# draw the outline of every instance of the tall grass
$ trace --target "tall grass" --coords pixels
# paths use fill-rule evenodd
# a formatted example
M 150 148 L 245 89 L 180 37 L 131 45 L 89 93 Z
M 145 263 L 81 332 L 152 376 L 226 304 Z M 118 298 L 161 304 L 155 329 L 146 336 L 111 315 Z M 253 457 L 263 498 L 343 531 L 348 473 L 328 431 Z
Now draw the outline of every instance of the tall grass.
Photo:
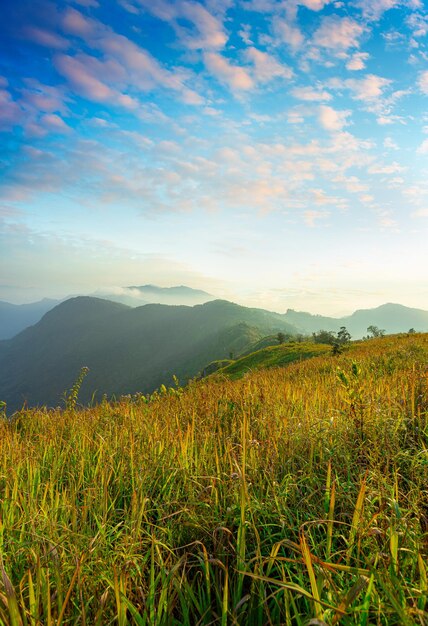
M 74 624 L 201 625 L 287 625 L 323 624 L 364 625 L 427 624 L 428 484 L 428 335 L 373 340 L 354 345 L 340 357 L 322 356 L 283 368 L 256 372 L 234 382 L 221 378 L 206 379 L 185 389 L 161 390 L 150 397 L 137 396 L 89 408 L 77 408 L 75 401 L 65 410 L 23 410 L 9 420 L 0 419 L 0 624 L 30 626 Z

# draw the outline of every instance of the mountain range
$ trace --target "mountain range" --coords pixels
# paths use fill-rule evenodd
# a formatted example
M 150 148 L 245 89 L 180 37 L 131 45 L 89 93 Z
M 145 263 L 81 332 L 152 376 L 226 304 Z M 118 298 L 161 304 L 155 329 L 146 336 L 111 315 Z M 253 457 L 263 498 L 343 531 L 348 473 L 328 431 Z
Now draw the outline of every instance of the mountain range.
M 342 326 L 346 327 L 354 339 L 359 339 L 367 334 L 367 328 L 371 325 L 377 326 L 388 334 L 406 332 L 412 327 L 418 332 L 428 332 L 428 311 L 404 306 L 399 304 L 387 303 L 376 308 L 357 310 L 351 315 L 338 318 L 315 315 L 304 312 L 299 312 L 289 309 L 284 315 L 285 320 L 305 334 L 309 334 L 322 330 L 337 332 Z
M 76 379 L 81 368 L 88 365 L 90 372 L 82 387 L 81 400 L 86 403 L 94 396 L 131 394 L 137 392 L 149 393 L 162 384 L 171 384 L 175 374 L 182 383 L 202 372 L 211 361 L 233 358 L 273 344 L 278 332 L 293 336 L 310 334 L 321 329 L 335 331 L 345 325 L 355 340 L 367 333 L 368 326 L 375 325 L 389 333 L 405 332 L 412 328 L 419 332 L 428 331 L 428 312 L 395 304 L 386 304 L 375 309 L 360 310 L 347 317 L 331 318 L 290 310 L 283 314 L 242 306 L 223 300 L 214 300 L 193 306 L 154 304 L 132 307 L 118 302 L 87 296 L 80 296 L 60 302 L 35 323 L 34 317 L 54 305 L 55 301 L 42 301 L 33 305 L 2 305 L 0 313 L 16 313 L 16 323 L 34 323 L 12 338 L 0 341 L 0 400 L 6 401 L 10 411 L 19 408 L 26 402 L 30 405 L 57 405 Z M 162 288 L 144 286 L 128 288 L 155 293 L 157 288 L 164 295 Z M 182 287 L 168 293 L 166 297 L 182 295 L 187 289 Z M 191 298 L 208 296 L 202 292 L 186 294 Z
M 191 306 L 204 303 L 215 299 L 215 297 L 205 291 L 188 287 L 183 285 L 170 287 L 161 287 L 154 285 L 149 284 L 140 286 L 130 286 L 99 290 L 93 296 L 134 307 L 140 306 L 151 303 L 156 303 L 170 305 L 186 305 Z M 58 305 L 61 301 L 46 298 L 36 302 L 18 305 L 6 302 L 0 300 L 0 339 L 9 339 L 28 327 L 38 322 L 44 314 Z
M 282 315 L 259 309 L 251 309 L 225 301 L 217 300 L 193 307 L 150 304 L 136 308 L 92 297 L 76 297 L 63 302 L 50 311 L 37 323 L 10 340 L 0 341 L 0 399 L 6 401 L 10 410 L 21 407 L 23 403 L 57 405 L 66 389 L 71 387 L 82 366 L 90 367 L 90 372 L 82 388 L 82 401 L 88 402 L 96 392 L 98 399 L 104 394 L 123 394 L 152 391 L 161 384 L 171 384 L 175 374 L 183 382 L 196 375 L 211 361 L 239 353 L 264 335 L 280 332 L 295 334 L 298 330 L 289 324 Z

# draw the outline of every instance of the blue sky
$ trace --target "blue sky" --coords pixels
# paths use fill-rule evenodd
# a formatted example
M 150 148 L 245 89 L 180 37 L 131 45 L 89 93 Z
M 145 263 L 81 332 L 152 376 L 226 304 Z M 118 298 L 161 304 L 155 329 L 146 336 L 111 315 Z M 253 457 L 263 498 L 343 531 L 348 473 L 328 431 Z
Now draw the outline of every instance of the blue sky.
M 183 283 L 244 304 L 284 311 L 289 307 L 323 313 L 339 314 L 392 301 L 428 309 L 428 5 L 420 0 L 203 0 L 77 0 L 71 1 L 19 0 L 2 4 L 0 34 L 0 299 L 18 302 L 150 282 L 165 286 Z

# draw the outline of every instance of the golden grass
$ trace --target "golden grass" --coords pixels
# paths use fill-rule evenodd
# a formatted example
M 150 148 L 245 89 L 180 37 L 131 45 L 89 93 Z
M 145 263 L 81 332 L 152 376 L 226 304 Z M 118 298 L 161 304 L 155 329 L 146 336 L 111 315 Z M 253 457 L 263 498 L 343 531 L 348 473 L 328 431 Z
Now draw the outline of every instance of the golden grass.
M 0 424 L 0 624 L 24 625 L 97 624 L 177 625 L 216 624 L 286 625 L 323 624 L 427 624 L 428 482 L 428 335 L 384 338 L 355 344 L 340 357 L 321 356 L 282 368 L 258 371 L 237 381 L 210 378 L 182 389 L 165 390 L 148 397 L 138 396 L 89 408 L 70 406 L 65 410 L 24 410 Z

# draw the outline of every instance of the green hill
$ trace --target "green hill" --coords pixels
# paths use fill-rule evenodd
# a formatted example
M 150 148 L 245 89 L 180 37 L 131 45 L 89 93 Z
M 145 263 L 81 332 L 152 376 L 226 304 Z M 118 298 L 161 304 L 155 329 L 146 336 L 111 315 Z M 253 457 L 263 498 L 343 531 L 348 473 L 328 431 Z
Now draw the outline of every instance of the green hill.
M 275 367 L 282 367 L 291 363 L 331 352 L 331 346 L 321 344 L 309 343 L 293 343 L 270 346 L 253 352 L 235 360 L 218 369 L 216 373 L 225 375 L 229 377 L 233 380 L 241 377 L 245 374 L 261 369 L 265 369 Z
M 283 320 L 281 315 L 258 309 L 250 309 L 225 301 L 215 301 L 193 307 L 150 304 L 135 308 L 97 298 L 79 297 L 64 302 L 47 313 L 39 323 L 7 341 L 0 342 L 0 398 L 6 401 L 10 410 L 18 409 L 25 401 L 30 405 L 57 405 L 61 400 L 63 392 L 71 387 L 82 365 L 91 369 L 82 388 L 82 400 L 87 403 L 95 395 L 118 395 L 139 392 L 148 393 L 162 384 L 172 384 L 174 374 L 183 382 L 195 376 L 212 360 L 229 358 L 230 352 L 237 354 L 268 333 L 282 331 L 291 334 L 295 329 Z

